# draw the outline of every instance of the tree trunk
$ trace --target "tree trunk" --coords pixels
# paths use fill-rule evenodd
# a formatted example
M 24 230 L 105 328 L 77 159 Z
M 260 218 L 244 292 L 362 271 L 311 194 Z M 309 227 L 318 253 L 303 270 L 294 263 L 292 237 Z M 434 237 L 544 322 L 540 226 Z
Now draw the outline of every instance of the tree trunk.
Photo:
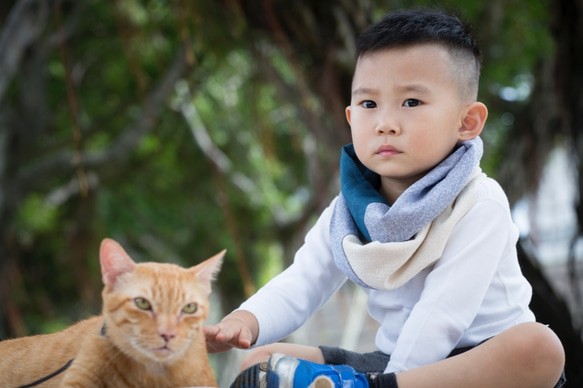
M 568 381 L 568 387 L 583 387 L 583 370 L 580 368 L 583 363 L 583 343 L 581 339 L 580 330 L 574 327 L 571 315 L 564 298 L 556 294 L 553 288 L 541 270 L 536 259 L 531 256 L 524 247 L 521 241 L 518 245 L 518 254 L 519 260 L 523 273 L 532 285 L 533 291 L 533 295 L 530 307 L 534 312 L 538 322 L 548 325 L 559 337 L 565 349 L 566 357 L 566 363 L 565 370 Z
M 550 2 L 554 20 L 551 28 L 556 44 L 555 71 L 555 79 L 557 103 L 563 130 L 567 137 L 572 139 L 572 150 L 575 156 L 578 184 L 579 199 L 575 209 L 578 223 L 578 231 L 571 249 L 575 250 L 576 243 L 583 235 L 583 202 L 580 197 L 583 192 L 583 45 L 583 0 L 558 0 Z M 581 340 L 581 330 L 567 327 L 567 315 L 555 316 L 563 321 L 563 327 L 559 332 L 560 322 L 555 323 L 557 332 L 561 338 L 566 349 L 567 357 L 567 377 L 569 381 L 569 386 L 578 387 L 583 386 L 583 344 Z M 574 261 L 576 257 L 573 250 L 570 258 L 572 283 L 575 296 L 579 295 L 579 278 L 575 272 Z

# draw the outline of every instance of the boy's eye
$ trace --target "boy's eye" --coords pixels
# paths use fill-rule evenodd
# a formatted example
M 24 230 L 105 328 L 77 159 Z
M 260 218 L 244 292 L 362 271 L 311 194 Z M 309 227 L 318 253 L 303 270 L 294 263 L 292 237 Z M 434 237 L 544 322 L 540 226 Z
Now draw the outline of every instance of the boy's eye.
M 368 101 L 364 101 L 360 104 L 366 109 L 372 109 L 377 107 L 377 105 L 374 101 L 366 100 Z
M 421 101 L 420 101 L 416 99 L 408 99 L 404 101 L 403 106 L 408 107 L 415 107 L 421 105 Z

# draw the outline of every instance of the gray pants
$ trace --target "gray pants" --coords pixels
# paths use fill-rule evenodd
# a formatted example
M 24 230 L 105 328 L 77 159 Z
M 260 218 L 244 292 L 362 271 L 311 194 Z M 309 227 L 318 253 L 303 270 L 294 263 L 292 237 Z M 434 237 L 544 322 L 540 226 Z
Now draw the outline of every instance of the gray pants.
M 361 373 L 375 373 L 383 372 L 390 360 L 390 356 L 380 351 L 377 351 L 365 353 L 359 353 L 343 349 L 338 347 L 320 346 L 320 349 L 324 356 L 325 363 L 331 365 L 348 365 L 352 367 L 357 371 Z M 449 357 L 459 354 L 471 349 L 473 347 L 466 347 L 464 348 L 454 349 L 449 355 Z
M 320 346 L 326 364 L 333 365 L 348 365 L 354 368 L 356 371 L 364 374 L 369 373 L 382 373 L 385 369 L 390 359 L 390 356 L 380 351 L 377 351 L 365 353 L 359 353 L 343 349 L 338 347 Z M 473 348 L 473 347 L 457 348 L 451 352 L 448 357 L 463 353 Z M 561 377 L 555 388 L 562 388 L 566 380 L 564 371 Z

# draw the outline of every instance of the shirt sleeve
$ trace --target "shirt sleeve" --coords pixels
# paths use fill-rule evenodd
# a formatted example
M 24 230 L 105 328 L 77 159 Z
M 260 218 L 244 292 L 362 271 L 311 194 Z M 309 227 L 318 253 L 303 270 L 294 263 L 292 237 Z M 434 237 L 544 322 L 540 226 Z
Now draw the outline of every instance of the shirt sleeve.
M 400 333 L 390 360 L 385 372 L 398 372 L 429 364 L 444 359 L 455 348 L 465 331 L 469 328 L 476 317 L 503 260 L 516 260 L 515 248 L 518 232 L 512 221 L 505 196 L 501 198 L 491 196 L 476 203 L 455 227 L 440 259 L 426 277 L 422 292 L 419 300 L 412 309 Z
M 239 309 L 248 311 L 255 315 L 259 323 L 259 334 L 254 347 L 279 341 L 295 331 L 337 291 L 346 280 L 346 276 L 336 267 L 331 251 L 329 228 L 334 201 L 322 214 L 314 226 L 306 236 L 304 244 L 297 252 L 291 265 L 281 273 L 271 280 L 254 295 L 242 304 Z

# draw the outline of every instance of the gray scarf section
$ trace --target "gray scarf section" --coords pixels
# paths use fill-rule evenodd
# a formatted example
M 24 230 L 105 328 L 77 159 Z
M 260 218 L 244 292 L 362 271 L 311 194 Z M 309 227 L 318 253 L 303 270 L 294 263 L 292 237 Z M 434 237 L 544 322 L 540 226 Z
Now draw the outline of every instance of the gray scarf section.
M 344 147 L 340 165 L 341 175 L 341 192 L 334 207 L 330 224 L 332 250 L 336 264 L 352 281 L 364 287 L 378 289 L 393 289 L 403 284 L 424 269 L 439 259 L 452 229 L 475 202 L 475 189 L 473 183 L 480 174 L 479 164 L 483 150 L 482 139 L 476 138 L 469 141 L 461 142 L 453 153 L 410 187 L 390 206 L 378 192 L 380 178 L 360 163 L 351 144 Z

